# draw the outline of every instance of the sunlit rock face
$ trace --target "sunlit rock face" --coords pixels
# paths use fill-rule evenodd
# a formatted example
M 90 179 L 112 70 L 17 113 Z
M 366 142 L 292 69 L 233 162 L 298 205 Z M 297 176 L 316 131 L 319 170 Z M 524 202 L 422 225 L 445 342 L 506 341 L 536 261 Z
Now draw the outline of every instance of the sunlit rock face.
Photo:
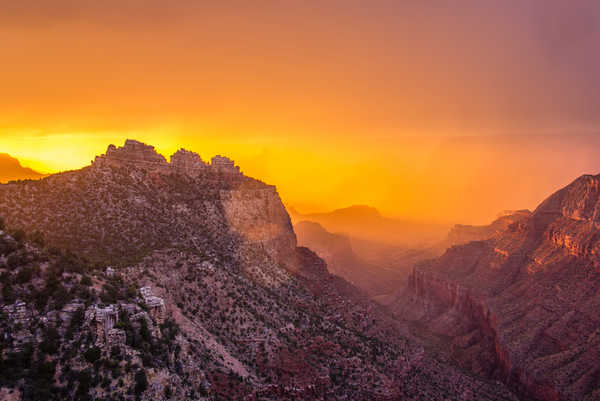
M 600 383 L 600 331 L 600 272 L 598 254 L 600 247 L 600 230 L 597 224 L 600 199 L 599 185 L 600 176 L 583 176 L 548 198 L 531 215 L 522 215 L 486 239 L 452 247 L 441 258 L 416 266 L 409 282 L 409 290 L 404 298 L 399 298 L 394 307 L 397 314 L 424 323 L 432 332 L 452 337 L 452 354 L 464 367 L 503 380 L 522 393 L 541 400 L 597 400 Z
M 231 229 L 249 241 L 263 244 L 268 252 L 279 259 L 290 255 L 296 249 L 296 238 L 288 215 L 274 187 L 269 185 L 263 188 L 251 189 L 224 190 L 220 192 L 220 199 L 224 214 Z

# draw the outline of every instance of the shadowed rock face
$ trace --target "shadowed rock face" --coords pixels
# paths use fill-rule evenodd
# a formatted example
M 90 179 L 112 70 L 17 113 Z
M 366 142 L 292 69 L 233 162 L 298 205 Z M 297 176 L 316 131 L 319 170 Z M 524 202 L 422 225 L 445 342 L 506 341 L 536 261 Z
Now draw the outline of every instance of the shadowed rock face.
M 600 384 L 600 267 L 598 255 L 600 250 L 600 230 L 598 213 L 600 206 L 599 177 L 586 175 L 549 197 L 530 216 L 522 216 L 488 239 L 452 247 L 440 258 L 416 267 L 410 279 L 407 297 L 398 299 L 394 307 L 399 315 L 421 322 L 434 333 L 451 337 L 452 355 L 470 370 L 502 379 L 523 393 L 541 400 L 598 400 Z

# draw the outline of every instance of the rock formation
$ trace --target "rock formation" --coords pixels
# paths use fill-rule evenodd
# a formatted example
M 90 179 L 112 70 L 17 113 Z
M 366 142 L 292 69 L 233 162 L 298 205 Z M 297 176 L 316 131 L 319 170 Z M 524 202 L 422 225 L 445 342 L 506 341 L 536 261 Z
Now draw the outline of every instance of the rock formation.
M 600 176 L 583 176 L 548 198 L 532 213 L 521 213 L 511 221 L 486 239 L 452 247 L 440 258 L 416 267 L 410 279 L 408 292 L 399 297 L 395 305 L 397 315 L 421 322 L 433 332 L 450 338 L 453 357 L 473 371 L 503 380 L 521 393 L 545 401 L 568 400 L 596 400 L 600 393 L 600 267 L 599 261 L 600 236 L 598 211 L 600 207 Z

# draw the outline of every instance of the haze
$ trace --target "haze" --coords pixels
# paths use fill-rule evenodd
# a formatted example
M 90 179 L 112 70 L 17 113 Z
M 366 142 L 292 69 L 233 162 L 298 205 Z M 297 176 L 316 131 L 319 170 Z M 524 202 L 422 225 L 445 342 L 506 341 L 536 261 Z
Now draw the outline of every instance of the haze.
M 416 220 L 473 223 L 489 222 L 502 209 L 532 208 L 549 193 L 584 173 L 599 173 L 597 128 L 600 116 L 599 4 L 594 1 L 447 1 L 361 2 L 357 1 L 301 2 L 233 2 L 209 4 L 181 0 L 175 4 L 156 1 L 41 1 L 1 2 L 0 43 L 3 55 L 0 78 L 0 151 L 18 157 L 25 165 L 47 172 L 82 167 L 109 145 L 133 137 L 157 145 L 160 151 L 170 155 L 180 143 L 206 157 L 223 152 L 236 160 L 244 172 L 277 186 L 285 202 L 305 212 L 321 211 L 355 204 L 369 204 L 387 215 Z

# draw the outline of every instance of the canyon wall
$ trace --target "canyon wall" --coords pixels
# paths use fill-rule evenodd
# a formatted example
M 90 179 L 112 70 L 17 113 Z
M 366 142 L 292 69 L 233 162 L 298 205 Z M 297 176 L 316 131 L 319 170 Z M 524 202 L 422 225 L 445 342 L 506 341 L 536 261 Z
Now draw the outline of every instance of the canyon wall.
M 501 380 L 523 395 L 546 401 L 569 400 L 596 400 L 600 395 L 600 308 L 600 282 L 597 253 L 600 240 L 600 233 L 596 224 L 599 201 L 597 188 L 600 176 L 583 176 L 572 184 L 548 198 L 529 216 L 523 216 L 490 238 L 449 248 L 440 258 L 415 267 L 406 292 L 393 304 L 396 315 L 419 323 L 429 331 L 448 341 L 450 354 L 464 367 L 474 372 Z

